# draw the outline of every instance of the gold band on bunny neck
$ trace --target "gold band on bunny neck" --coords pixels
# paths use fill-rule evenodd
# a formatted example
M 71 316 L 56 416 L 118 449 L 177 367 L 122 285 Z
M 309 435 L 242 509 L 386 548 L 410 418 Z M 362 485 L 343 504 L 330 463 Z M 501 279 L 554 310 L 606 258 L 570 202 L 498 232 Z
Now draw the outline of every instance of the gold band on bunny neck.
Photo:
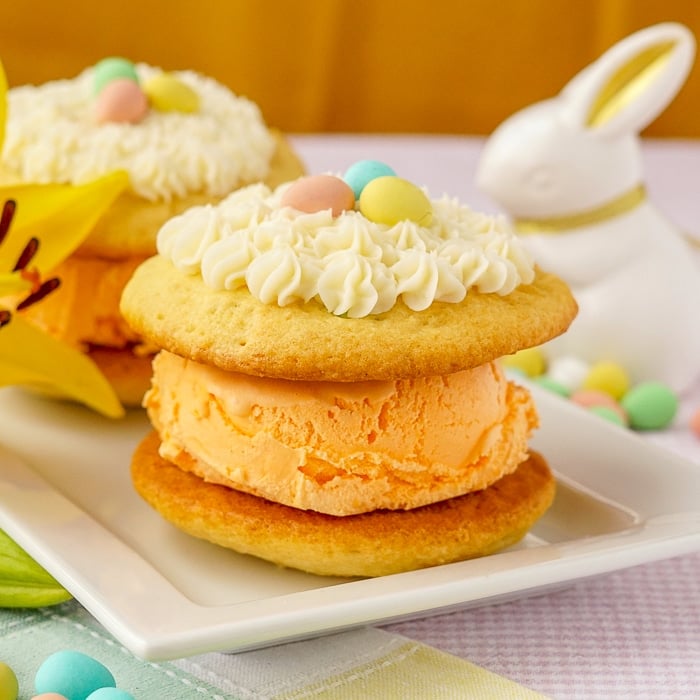
M 568 230 L 596 224 L 619 216 L 633 209 L 646 200 L 646 188 L 641 184 L 616 198 L 596 208 L 591 210 L 563 216 L 544 219 L 515 219 L 513 223 L 517 232 L 522 234 L 535 233 L 548 233 L 553 234 L 564 233 Z

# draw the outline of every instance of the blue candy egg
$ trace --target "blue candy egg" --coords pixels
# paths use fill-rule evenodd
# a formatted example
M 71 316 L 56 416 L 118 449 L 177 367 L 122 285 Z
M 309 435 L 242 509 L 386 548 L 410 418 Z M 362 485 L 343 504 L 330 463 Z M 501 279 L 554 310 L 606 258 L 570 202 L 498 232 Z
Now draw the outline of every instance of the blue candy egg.
M 121 689 L 110 687 L 105 687 L 94 691 L 88 696 L 87 700 L 135 700 L 131 694 Z
M 92 693 L 98 689 L 106 687 L 115 687 L 116 683 L 112 674 L 102 663 L 87 655 L 77 651 L 65 650 L 54 653 L 41 664 L 35 677 L 35 688 L 37 694 L 52 692 L 61 694 L 69 700 L 85 700 Z
M 363 189 L 373 179 L 384 176 L 392 176 L 396 175 L 395 171 L 389 166 L 379 161 L 373 160 L 363 160 L 355 163 L 348 168 L 343 178 L 348 185 L 352 188 L 356 199 L 359 199 Z

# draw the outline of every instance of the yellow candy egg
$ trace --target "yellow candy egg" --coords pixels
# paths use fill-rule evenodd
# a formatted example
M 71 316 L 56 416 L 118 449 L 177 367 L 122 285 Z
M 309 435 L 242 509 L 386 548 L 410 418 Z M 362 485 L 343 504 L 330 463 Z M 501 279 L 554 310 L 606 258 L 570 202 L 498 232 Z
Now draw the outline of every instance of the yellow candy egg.
M 429 226 L 432 220 L 432 206 L 430 201 L 423 191 L 412 183 L 402 178 L 394 176 L 382 176 L 372 180 L 363 188 L 360 198 L 359 205 L 361 213 L 369 220 L 391 226 L 401 221 L 408 220 L 415 222 L 423 226 Z
M 148 103 L 145 95 L 137 83 L 127 78 L 119 78 L 110 82 L 105 86 L 97 97 L 93 105 L 93 114 L 95 121 L 99 124 L 107 122 L 137 123 L 143 119 L 148 112 Z
M 630 379 L 628 374 L 624 368 L 614 362 L 602 361 L 591 366 L 590 370 L 582 384 L 583 389 L 604 391 L 618 401 L 627 392 L 630 386 Z
M 541 376 L 545 372 L 546 366 L 546 362 L 543 352 L 536 347 L 521 350 L 514 354 L 506 356 L 502 358 L 502 363 L 505 367 L 521 371 L 527 376 L 532 378 Z
M 152 107 L 161 112 L 176 111 L 186 113 L 196 113 L 199 109 L 199 96 L 195 91 L 172 74 L 164 73 L 158 73 L 144 82 L 143 89 Z
M 18 696 L 18 691 L 19 689 L 17 677 L 11 668 L 3 662 L 0 662 L 0 700 L 16 700 Z
M 330 175 L 313 175 L 299 178 L 285 190 L 280 200 L 280 206 L 289 206 L 303 212 L 310 213 L 330 209 L 334 217 L 338 216 L 342 211 L 353 209 L 355 201 L 354 193 L 351 187 L 340 178 Z

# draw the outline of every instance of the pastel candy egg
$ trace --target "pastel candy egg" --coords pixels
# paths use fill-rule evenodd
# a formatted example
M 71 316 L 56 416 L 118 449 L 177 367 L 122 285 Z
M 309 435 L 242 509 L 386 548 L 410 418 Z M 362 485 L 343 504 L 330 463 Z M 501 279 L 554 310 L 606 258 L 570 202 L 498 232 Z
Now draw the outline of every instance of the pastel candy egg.
M 626 412 L 629 418 L 629 424 L 633 429 L 642 430 L 659 430 L 667 427 L 673 420 L 678 409 L 678 397 L 670 388 L 659 382 L 649 382 L 639 383 L 627 393 L 620 402 L 622 407 Z
M 545 356 L 539 348 L 535 347 L 521 350 L 511 355 L 505 356 L 501 359 L 502 364 L 509 369 L 516 369 L 522 371 L 527 377 L 537 377 L 543 374 L 545 370 Z
M 536 384 L 550 392 L 563 397 L 568 397 L 570 393 L 569 389 L 564 385 L 547 375 L 543 375 L 536 378 Z
M 88 696 L 87 700 L 134 700 L 133 695 L 121 689 L 109 687 L 105 687 L 94 691 Z
M 112 81 L 103 89 L 96 99 L 93 105 L 93 117 L 98 124 L 109 122 L 136 123 L 142 120 L 148 112 L 148 100 L 138 84 L 128 79 L 121 78 Z
M 95 659 L 78 651 L 64 650 L 55 653 L 48 657 L 41 665 L 37 671 L 35 678 L 35 689 L 38 694 L 52 692 L 61 694 L 68 700 L 85 700 L 91 693 L 100 688 L 107 687 L 116 687 L 116 682 L 110 671 L 101 663 Z
M 30 700 L 68 700 L 65 696 L 57 693 L 51 692 L 33 696 Z
M 572 393 L 570 397 L 571 401 L 583 407 L 588 408 L 598 406 L 605 406 L 613 409 L 619 405 L 617 403 L 609 393 L 595 389 L 581 389 Z
M 432 206 L 430 200 L 420 188 L 405 179 L 394 176 L 383 176 L 371 180 L 362 191 L 359 202 L 360 211 L 369 220 L 391 226 L 405 220 L 410 220 L 422 226 L 429 226 L 432 220 Z
M 691 431 L 697 436 L 700 437 L 700 407 L 691 415 L 689 426 Z
M 589 365 L 581 359 L 570 356 L 562 356 L 551 360 L 548 365 L 547 374 L 551 379 L 568 388 L 569 392 L 576 391 L 582 384 L 589 371 Z
M 342 211 L 353 209 L 355 202 L 354 194 L 349 185 L 340 178 L 330 175 L 313 175 L 299 178 L 285 190 L 280 200 L 280 205 L 291 207 L 303 212 L 312 213 L 329 209 L 334 217 L 339 216 Z
M 3 662 L 0 662 L 0 700 L 16 700 L 18 696 L 19 688 L 17 677 L 12 669 L 8 665 Z
M 347 169 L 344 175 L 344 179 L 353 190 L 356 198 L 359 199 L 364 188 L 371 180 L 384 176 L 396 176 L 395 171 L 389 166 L 379 161 L 373 160 L 363 160 L 355 163 Z
M 630 380 L 626 371 L 619 365 L 613 362 L 603 361 L 593 365 L 582 383 L 582 388 L 587 389 L 596 389 L 607 393 L 616 399 L 620 399 L 628 390 L 630 385 Z
M 199 96 L 195 91 L 175 76 L 168 73 L 157 73 L 143 83 L 143 90 L 151 105 L 155 109 L 162 112 L 175 111 L 186 113 L 193 113 L 199 111 Z
M 116 79 L 128 79 L 138 84 L 139 81 L 135 66 L 132 62 L 124 58 L 118 57 L 109 57 L 100 61 L 94 66 L 93 79 L 93 94 L 98 95 L 107 84 Z
M 597 405 L 589 408 L 588 410 L 592 413 L 612 423 L 623 427 L 627 427 L 627 418 L 624 412 L 611 407 L 609 406 Z

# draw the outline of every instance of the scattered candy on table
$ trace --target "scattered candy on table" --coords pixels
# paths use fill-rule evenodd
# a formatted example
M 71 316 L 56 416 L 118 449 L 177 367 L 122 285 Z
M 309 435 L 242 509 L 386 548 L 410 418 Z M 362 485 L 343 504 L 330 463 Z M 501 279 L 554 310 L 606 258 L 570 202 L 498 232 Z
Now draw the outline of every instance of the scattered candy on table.
M 614 398 L 619 400 L 623 397 L 630 387 L 630 379 L 628 374 L 624 368 L 613 362 L 607 362 L 603 361 L 592 365 L 584 379 L 582 384 L 582 388 L 587 389 L 596 389 L 608 393 Z
M 30 700 L 135 700 L 133 695 L 117 687 L 114 677 L 104 665 L 95 659 L 78 651 L 64 650 L 55 653 L 47 657 L 36 672 L 34 683 L 37 694 L 32 696 Z M 17 677 L 12 669 L 0 660 L 0 700 L 17 700 L 20 690 Z
M 545 357 L 540 348 L 535 347 L 522 350 L 512 355 L 507 356 L 502 359 L 503 364 L 508 368 L 517 370 L 531 378 L 535 378 L 544 374 L 546 367 L 546 362 Z
M 85 700 L 101 688 L 116 688 L 116 682 L 110 671 L 101 663 L 95 659 L 78 651 L 64 650 L 55 653 L 45 659 L 36 673 L 34 684 L 37 693 L 57 693 L 64 696 L 68 700 Z M 131 697 L 123 694 L 110 696 L 117 700 Z
M 3 662 L 0 662 L 0 700 L 16 700 L 19 692 L 18 680 L 14 672 L 8 665 Z
M 700 437 L 700 407 L 692 415 L 690 421 L 690 426 L 691 430 L 696 436 Z
M 630 426 L 635 429 L 644 430 L 652 430 L 665 427 L 670 424 L 676 414 L 678 407 L 678 399 L 674 392 L 664 384 L 657 382 L 644 382 L 634 387 L 621 398 L 621 405 L 628 415 Z
M 502 364 L 508 369 L 522 374 L 547 390 L 565 397 L 585 409 L 615 424 L 637 430 L 662 430 L 669 427 L 675 419 L 679 406 L 678 396 L 667 386 L 659 382 L 648 381 L 634 384 L 624 367 L 612 362 L 600 362 L 589 366 L 577 358 L 558 358 L 549 363 L 542 348 L 531 348 L 502 358 Z M 690 420 L 690 429 L 700 436 L 700 408 Z

